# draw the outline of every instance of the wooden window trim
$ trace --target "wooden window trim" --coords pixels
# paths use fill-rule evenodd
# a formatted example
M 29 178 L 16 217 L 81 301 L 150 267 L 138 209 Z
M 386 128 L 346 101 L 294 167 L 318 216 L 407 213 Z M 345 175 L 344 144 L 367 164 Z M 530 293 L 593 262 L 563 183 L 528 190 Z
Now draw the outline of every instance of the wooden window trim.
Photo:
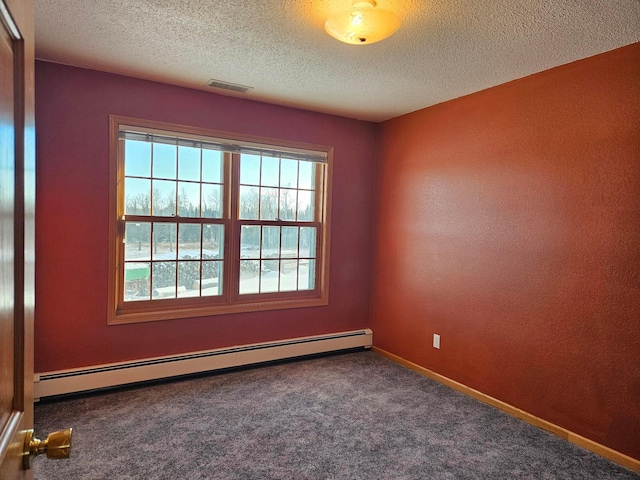
M 109 221 L 108 324 L 113 325 L 272 310 L 324 306 L 329 303 L 329 271 L 331 188 L 333 147 L 233 133 L 115 115 L 109 115 L 109 162 Z M 319 228 L 319 243 L 316 255 L 316 262 L 319 272 L 314 290 L 239 295 L 235 280 L 239 277 L 239 263 L 240 229 L 242 223 L 264 225 L 263 221 L 243 221 L 231 219 L 232 212 L 238 212 L 238 195 L 232 195 L 232 185 L 239 185 L 239 168 L 224 168 L 224 210 L 223 219 L 212 219 L 211 223 L 225 224 L 225 257 L 223 277 L 225 284 L 224 294 L 220 296 L 169 299 L 146 302 L 128 302 L 123 309 L 119 296 L 124 278 L 121 268 L 124 249 L 121 242 L 123 223 L 119 219 L 124 211 L 124 199 L 120 193 L 124 179 L 124 166 L 120 160 L 123 155 L 119 134 L 122 127 L 130 127 L 176 134 L 194 138 L 219 138 L 240 143 L 271 146 L 282 149 L 324 152 L 327 158 L 323 175 L 316 175 L 315 219 L 307 225 Z M 267 224 L 275 226 L 300 225 L 296 222 L 278 220 Z M 188 223 L 192 220 L 180 218 Z M 237 160 L 231 164 L 237 167 Z

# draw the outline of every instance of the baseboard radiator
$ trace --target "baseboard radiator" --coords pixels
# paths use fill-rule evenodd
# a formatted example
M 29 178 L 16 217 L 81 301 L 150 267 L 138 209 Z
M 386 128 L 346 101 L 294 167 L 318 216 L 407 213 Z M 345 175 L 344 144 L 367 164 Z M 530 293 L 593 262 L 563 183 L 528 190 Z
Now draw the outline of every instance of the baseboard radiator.
M 48 397 L 82 392 L 166 378 L 287 359 L 356 348 L 371 348 L 373 333 L 370 329 L 359 330 L 246 345 L 168 356 L 93 366 L 86 368 L 73 369 L 40 373 L 35 375 L 34 396 L 37 400 Z

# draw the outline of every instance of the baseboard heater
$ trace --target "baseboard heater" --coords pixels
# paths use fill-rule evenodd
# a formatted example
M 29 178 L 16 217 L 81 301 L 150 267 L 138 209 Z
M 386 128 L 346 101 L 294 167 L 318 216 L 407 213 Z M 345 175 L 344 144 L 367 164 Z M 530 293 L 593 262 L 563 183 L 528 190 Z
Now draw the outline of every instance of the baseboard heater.
M 99 365 L 86 368 L 73 369 L 40 373 L 35 375 L 34 394 L 36 401 L 42 398 L 88 391 L 165 378 L 256 364 L 267 362 L 355 348 L 371 348 L 373 332 L 369 329 L 359 330 L 246 345 L 210 350 L 193 352 L 185 354 L 151 358 L 134 361 Z

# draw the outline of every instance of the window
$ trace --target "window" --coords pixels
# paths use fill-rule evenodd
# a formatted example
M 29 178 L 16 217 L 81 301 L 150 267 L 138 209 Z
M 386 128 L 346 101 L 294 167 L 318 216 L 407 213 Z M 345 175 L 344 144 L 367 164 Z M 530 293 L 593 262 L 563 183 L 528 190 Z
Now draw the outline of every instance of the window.
M 249 311 L 324 305 L 328 303 L 329 212 L 328 203 L 332 148 L 230 134 L 155 122 L 111 116 L 111 180 L 110 323 L 126 323 Z

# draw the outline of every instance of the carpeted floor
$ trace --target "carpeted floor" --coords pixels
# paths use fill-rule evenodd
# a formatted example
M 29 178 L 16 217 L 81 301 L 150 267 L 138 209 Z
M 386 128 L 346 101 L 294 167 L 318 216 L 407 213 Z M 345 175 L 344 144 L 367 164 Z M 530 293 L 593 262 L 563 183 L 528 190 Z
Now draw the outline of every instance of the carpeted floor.
M 371 352 L 359 352 L 267 366 L 36 405 L 36 432 L 43 436 L 50 431 L 72 426 L 74 430 L 72 457 L 61 462 L 35 458 L 34 468 L 36 480 L 205 479 L 390 479 L 640 479 L 640 475 L 382 358 Z

